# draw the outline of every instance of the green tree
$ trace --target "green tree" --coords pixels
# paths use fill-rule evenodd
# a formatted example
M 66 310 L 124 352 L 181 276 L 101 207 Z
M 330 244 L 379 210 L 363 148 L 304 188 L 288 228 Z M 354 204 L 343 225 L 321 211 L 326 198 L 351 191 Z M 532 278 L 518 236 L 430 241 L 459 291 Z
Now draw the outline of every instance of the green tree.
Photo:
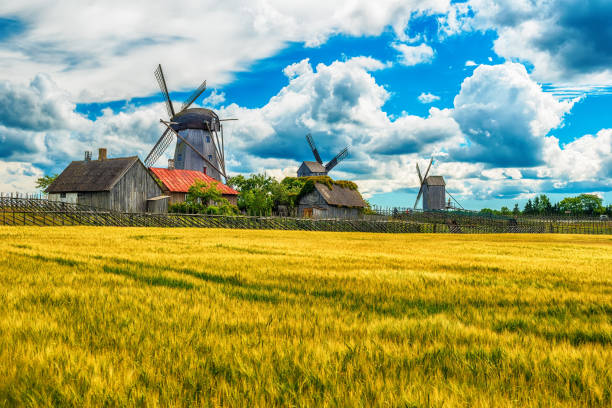
M 218 186 L 219 182 L 214 182 L 208 183 L 201 180 L 196 180 L 194 184 L 189 188 L 185 202 L 173 204 L 169 206 L 169 212 L 180 213 L 188 213 L 192 214 L 197 213 L 219 215 L 234 215 L 239 213 L 238 208 L 230 203 L 227 199 L 223 197 L 222 193 Z
M 605 213 L 605 209 L 603 206 L 603 200 L 595 194 L 581 194 L 576 197 L 567 197 L 559 202 L 559 208 L 562 213 L 569 212 L 574 215 L 596 215 Z
M 194 202 L 202 204 L 206 206 L 228 202 L 227 199 L 223 198 L 222 193 L 218 186 L 218 182 L 216 183 L 212 182 L 208 183 L 202 180 L 196 180 L 193 185 L 189 187 L 186 199 L 187 202 Z
M 252 174 L 248 178 L 241 175 L 233 177 L 228 180 L 228 184 L 239 191 L 238 203 L 238 207 L 243 210 L 252 215 L 266 215 L 271 214 L 273 210 L 278 211 L 279 206 L 294 207 L 295 197 L 300 190 L 295 191 L 298 185 L 303 185 L 303 183 L 287 181 L 284 180 L 280 183 L 275 179 L 264 174 Z
M 501 215 L 505 216 L 509 216 L 513 214 L 512 213 L 511 210 L 507 207 L 506 206 L 502 206 L 500 210 Z
M 517 216 L 521 214 L 521 212 L 518 203 L 515 203 L 513 210 L 512 209 L 512 214 L 515 216 Z
M 44 176 L 37 179 L 36 184 L 36 188 L 41 190 L 42 191 L 46 190 L 47 187 L 57 179 L 58 175 L 59 174 L 55 174 L 53 175 L 44 175 Z
M 533 201 L 532 212 L 534 214 L 539 214 L 540 206 L 540 200 L 538 196 L 536 196 Z
M 273 207 L 273 201 L 270 192 L 260 189 L 253 189 L 245 192 L 241 192 L 239 198 L 239 208 L 241 203 L 249 215 L 270 215 Z
M 524 214 L 529 215 L 533 214 L 534 208 L 531 199 L 528 199 L 528 200 L 525 205 L 523 211 Z
M 282 180 L 281 185 L 283 185 L 287 194 L 288 204 L 289 208 L 294 208 L 297 204 L 297 199 L 305 185 L 308 178 L 302 177 L 287 177 Z
M 552 206 L 549 198 L 544 194 L 541 194 L 535 198 L 534 203 L 534 211 L 538 214 L 550 214 L 552 211 Z
M 484 208 L 480 210 L 479 213 L 485 215 L 496 215 L 500 212 L 489 208 Z
M 264 174 L 253 174 L 246 178 L 241 175 L 229 178 L 226 183 L 230 186 L 234 188 L 240 192 L 245 191 L 256 190 L 260 190 L 269 191 L 271 186 L 275 183 L 279 183 L 275 179 Z

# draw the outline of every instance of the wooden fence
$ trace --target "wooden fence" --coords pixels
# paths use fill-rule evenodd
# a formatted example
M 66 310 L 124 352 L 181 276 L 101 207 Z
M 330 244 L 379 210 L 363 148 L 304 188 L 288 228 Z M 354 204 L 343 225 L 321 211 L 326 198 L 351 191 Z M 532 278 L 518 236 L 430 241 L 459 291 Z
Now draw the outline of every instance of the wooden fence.
M 415 212 L 402 214 L 400 217 L 384 216 L 348 220 L 338 219 L 317 220 L 304 218 L 202 215 L 198 214 L 169 214 L 123 213 L 37 198 L 0 196 L 0 225 L 60 226 L 64 225 L 184 227 L 248 229 L 265 229 L 323 231 L 342 231 L 396 233 L 559 233 L 612 234 L 612 222 L 606 221 L 578 219 L 526 218 L 496 218 L 476 216 L 465 213 L 439 212 Z

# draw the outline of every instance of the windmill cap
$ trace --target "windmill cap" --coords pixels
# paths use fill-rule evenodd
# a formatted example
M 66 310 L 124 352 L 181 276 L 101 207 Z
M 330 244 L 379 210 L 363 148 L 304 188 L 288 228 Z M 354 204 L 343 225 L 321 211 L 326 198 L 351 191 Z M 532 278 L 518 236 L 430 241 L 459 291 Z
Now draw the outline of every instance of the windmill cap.
M 198 129 L 219 131 L 220 129 L 220 123 L 219 118 L 215 112 L 209 109 L 201 108 L 191 108 L 177 114 L 172 119 L 173 124 L 171 126 L 173 130 L 178 131 L 188 129 Z
M 430 176 L 425 179 L 425 183 L 429 186 L 445 186 L 445 182 L 443 176 Z

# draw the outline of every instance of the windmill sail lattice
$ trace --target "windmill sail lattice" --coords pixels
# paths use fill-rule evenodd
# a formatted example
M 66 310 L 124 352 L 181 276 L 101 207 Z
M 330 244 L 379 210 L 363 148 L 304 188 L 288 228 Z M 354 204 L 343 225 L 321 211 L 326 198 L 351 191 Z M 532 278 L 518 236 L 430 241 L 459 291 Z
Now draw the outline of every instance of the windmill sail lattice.
M 346 147 L 324 166 L 327 172 L 331 171 L 334 167 L 348 156 L 348 147 Z
M 175 112 L 173 106 L 167 87 L 161 64 L 160 63 L 154 73 L 161 91 L 164 97 L 169 117 L 172 118 L 175 116 Z
M 320 164 L 322 164 L 322 160 L 316 147 L 314 140 L 311 135 L 310 133 L 306 135 L 306 137 L 307 141 L 312 151 L 316 161 Z

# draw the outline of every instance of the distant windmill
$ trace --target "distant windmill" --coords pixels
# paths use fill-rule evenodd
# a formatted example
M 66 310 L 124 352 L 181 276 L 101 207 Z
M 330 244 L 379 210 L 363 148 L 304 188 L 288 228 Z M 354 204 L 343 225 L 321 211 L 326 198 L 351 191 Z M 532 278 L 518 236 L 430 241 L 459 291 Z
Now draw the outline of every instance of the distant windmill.
M 348 156 L 349 150 L 348 146 L 343 149 L 332 159 L 324 166 L 311 134 L 307 134 L 306 139 L 312 151 L 316 161 L 304 161 L 298 169 L 297 173 L 298 177 L 317 176 L 326 176 L 334 167 Z
M 161 65 L 155 70 L 155 76 L 162 92 L 169 117 L 169 121 L 159 120 L 167 127 L 146 158 L 144 163 L 148 168 L 155 164 L 172 142 L 176 135 L 177 140 L 174 155 L 174 167 L 178 169 L 197 170 L 203 172 L 221 182 L 221 176 L 227 178 L 225 167 L 223 129 L 221 121 L 215 112 L 209 109 L 199 108 L 188 108 L 206 90 L 206 80 L 183 102 L 179 112 L 175 112 L 168 90 Z
M 423 178 L 418 163 L 416 165 L 417 172 L 420 182 L 420 187 L 414 206 L 415 210 L 422 195 L 423 211 L 434 210 L 441 210 L 446 209 L 445 195 L 446 195 L 444 178 L 441 176 L 428 176 L 428 174 L 433 162 L 433 157 L 432 157 Z

